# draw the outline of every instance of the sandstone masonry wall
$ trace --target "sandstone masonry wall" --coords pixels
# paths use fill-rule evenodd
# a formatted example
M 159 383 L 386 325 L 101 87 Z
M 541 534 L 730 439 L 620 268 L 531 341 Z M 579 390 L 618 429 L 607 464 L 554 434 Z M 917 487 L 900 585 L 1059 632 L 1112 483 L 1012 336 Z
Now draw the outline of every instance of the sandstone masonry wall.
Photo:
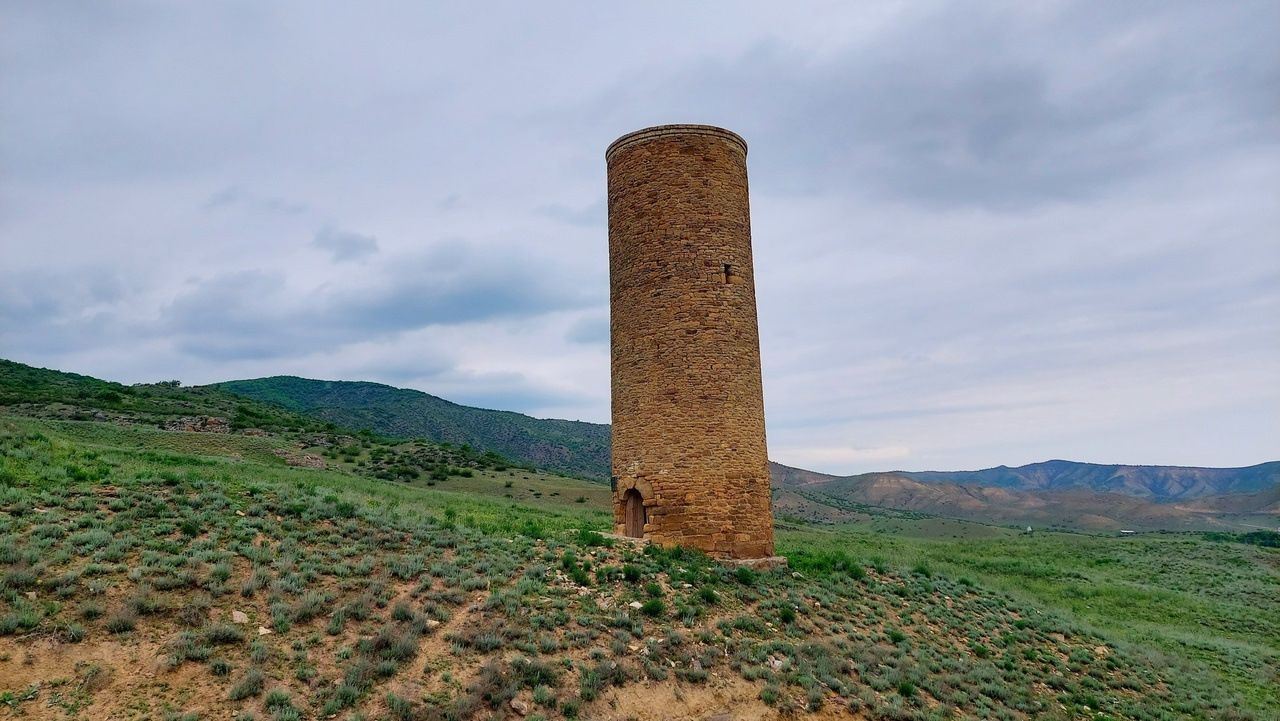
M 683 545 L 723 558 L 759 558 L 773 555 L 773 531 L 750 232 L 745 141 L 729 131 L 708 126 L 672 125 L 640 130 L 620 138 L 607 150 L 611 308 L 612 436 L 616 533 L 625 533 L 624 493 L 633 488 L 641 493 L 647 515 L 643 536 L 662 546 Z

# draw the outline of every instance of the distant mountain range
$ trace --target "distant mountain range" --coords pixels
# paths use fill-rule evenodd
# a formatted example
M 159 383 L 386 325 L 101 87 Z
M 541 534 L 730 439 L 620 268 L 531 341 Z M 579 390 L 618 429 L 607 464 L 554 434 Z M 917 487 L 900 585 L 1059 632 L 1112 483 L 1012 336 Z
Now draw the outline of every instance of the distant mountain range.
M 1233 469 L 1105 465 L 1056 460 L 1024 466 L 950 472 L 885 472 L 844 477 L 770 464 L 778 513 L 820 522 L 856 521 L 866 509 L 881 508 L 989 522 L 1100 529 L 1146 529 L 1275 527 L 1280 509 L 1280 461 Z M 511 412 L 478 409 L 460 405 L 420 392 L 371 383 L 319 381 L 288 376 L 216 384 L 218 388 L 349 428 L 368 428 L 386 436 L 466 443 L 541 467 L 599 480 L 609 476 L 609 425 L 538 419 Z
M 1159 500 L 1181 500 L 1226 493 L 1252 493 L 1266 490 L 1280 484 L 1280 460 L 1241 468 L 1210 468 L 1155 466 L 1105 465 L 1058 460 L 1051 460 L 1018 467 L 1001 466 L 977 471 L 923 472 L 894 471 L 893 474 L 928 483 L 968 484 L 1022 491 L 1052 491 L 1079 489 Z
M 477 449 L 494 451 L 512 460 L 563 473 L 596 480 L 607 480 L 610 467 L 610 429 L 609 425 L 553 419 L 538 419 L 514 412 L 482 409 L 460 405 L 417 390 L 400 389 L 378 383 L 312 380 L 289 376 L 274 377 L 218 383 L 214 387 L 351 429 L 368 429 L 390 438 L 423 438 L 437 442 L 468 444 Z
M 1054 460 L 1017 467 L 1000 467 L 974 471 L 890 472 L 837 476 L 770 463 L 775 506 L 779 514 L 822 522 L 857 521 L 871 507 L 989 522 L 1105 529 L 1251 528 L 1280 526 L 1280 461 L 1230 469 L 1092 464 Z M 467 444 L 479 451 L 494 451 L 518 463 L 600 481 L 609 478 L 610 430 L 609 425 L 533 417 L 513 412 L 467 407 L 418 391 L 365 382 L 326 381 L 284 376 L 227 382 L 192 388 L 177 387 L 176 382 L 134 387 L 0 360 L 0 406 L 19 413 L 80 420 L 129 418 L 154 423 L 197 413 L 226 416 L 234 428 L 320 428 L 326 423 L 352 431 L 367 429 L 387 437 Z
M 834 522 L 856 522 L 864 507 L 881 507 L 988 522 L 1115 530 L 1276 528 L 1280 523 L 1280 462 L 1240 469 L 1214 469 L 1163 467 L 1137 467 L 1144 473 L 1118 473 L 1130 479 L 1127 485 L 1119 484 L 1116 491 L 1095 490 L 1094 485 L 1105 488 L 1122 467 L 1055 461 L 1018 468 L 948 474 L 872 473 L 841 477 L 771 463 L 771 474 L 775 492 L 775 506 L 800 519 Z M 1062 479 L 1048 489 L 1033 484 L 1049 484 L 1034 468 L 1049 465 L 1074 482 L 1075 486 Z M 989 473 L 1005 481 L 1005 487 L 966 480 Z M 1025 471 L 1030 479 L 1014 488 L 1009 472 Z M 1249 489 L 1245 492 L 1222 493 L 1221 489 Z

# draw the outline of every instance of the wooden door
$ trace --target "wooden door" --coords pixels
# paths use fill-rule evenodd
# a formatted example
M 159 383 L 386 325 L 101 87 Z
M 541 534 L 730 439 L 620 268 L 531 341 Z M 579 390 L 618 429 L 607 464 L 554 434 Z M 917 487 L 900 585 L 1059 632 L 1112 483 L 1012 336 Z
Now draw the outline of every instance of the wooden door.
M 635 489 L 630 489 L 624 494 L 625 510 L 625 536 L 639 538 L 643 537 L 646 515 L 642 497 Z

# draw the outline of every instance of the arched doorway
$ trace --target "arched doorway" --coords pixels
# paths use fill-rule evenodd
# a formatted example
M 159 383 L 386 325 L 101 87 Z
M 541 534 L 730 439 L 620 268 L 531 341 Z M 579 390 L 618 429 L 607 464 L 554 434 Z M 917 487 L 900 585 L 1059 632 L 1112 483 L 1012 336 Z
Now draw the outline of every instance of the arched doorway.
M 643 499 L 638 491 L 633 488 L 627 490 L 623 497 L 625 528 L 625 536 L 642 539 L 646 520 L 646 510 L 643 504 Z

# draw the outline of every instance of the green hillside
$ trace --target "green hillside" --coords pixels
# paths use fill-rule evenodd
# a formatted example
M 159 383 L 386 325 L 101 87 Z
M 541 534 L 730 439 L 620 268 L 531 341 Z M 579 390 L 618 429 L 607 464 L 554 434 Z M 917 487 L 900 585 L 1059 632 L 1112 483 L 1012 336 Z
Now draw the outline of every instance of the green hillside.
M 268 431 L 320 431 L 326 428 L 326 422 L 273 405 L 221 391 L 212 387 L 183 387 L 177 380 L 130 386 L 76 374 L 35 367 L 0 358 L 0 407 L 12 414 L 55 419 L 109 421 L 121 423 L 163 426 L 166 422 L 195 417 L 214 417 L 226 420 L 230 430 L 257 429 Z
M 779 529 L 778 548 L 792 567 L 759 572 L 723 566 L 698 553 L 615 542 L 594 532 L 610 528 L 607 489 L 586 481 L 488 469 L 438 488 L 359 477 L 343 470 L 288 467 L 270 451 L 294 449 L 297 436 L 165 432 L 154 428 L 0 416 L 0 716 L 60 719 L 385 719 L 427 721 L 476 719 L 845 718 L 928 721 L 946 719 L 1270 719 L 1280 711 L 1274 683 L 1280 651 L 1277 550 L 1198 534 L 1126 538 L 1001 531 L 970 540 L 814 527 Z
M 391 438 L 421 438 L 492 451 L 521 463 L 597 480 L 607 479 L 609 469 L 610 430 L 608 425 L 553 419 L 539 419 L 513 412 L 480 409 L 457 404 L 422 392 L 366 382 L 324 381 L 285 376 L 225 382 L 212 386 L 344 427 L 369 430 Z

